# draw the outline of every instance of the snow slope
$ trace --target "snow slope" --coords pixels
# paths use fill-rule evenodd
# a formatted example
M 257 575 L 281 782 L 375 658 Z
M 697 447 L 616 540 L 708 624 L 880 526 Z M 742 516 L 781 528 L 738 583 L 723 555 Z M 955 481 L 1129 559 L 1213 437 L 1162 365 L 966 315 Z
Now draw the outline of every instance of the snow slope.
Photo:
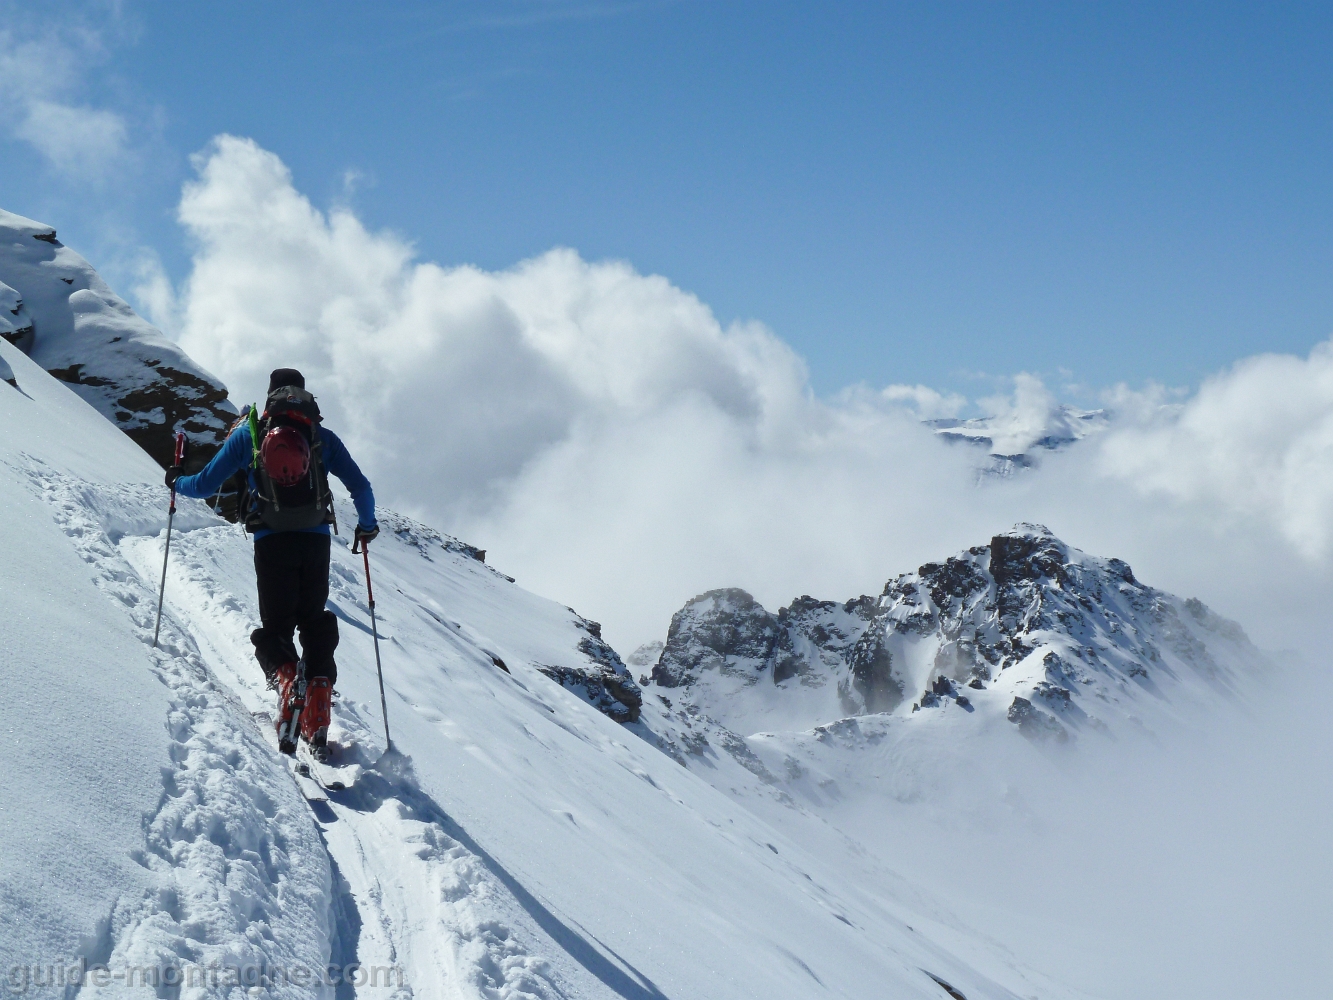
M 75 962 L 137 964 L 269 961 L 318 965 L 331 947 L 327 910 L 331 870 L 303 800 L 229 691 L 215 682 L 188 635 L 167 621 L 159 650 L 151 650 L 155 593 L 119 556 L 115 540 L 127 534 L 157 535 L 164 517 L 145 501 L 158 468 L 132 441 L 6 342 L 0 352 L 17 377 L 18 387 L 0 386 L 0 489 L 5 515 L 0 524 L 8 565 L 0 580 L 3 687 L 8 701 L 2 751 L 7 778 L 0 786 L 0 966 L 6 970 Z M 203 525 L 205 510 L 183 510 L 177 524 L 184 530 Z
M 170 463 L 173 432 L 183 429 L 195 447 L 190 468 L 201 466 L 220 443 L 237 410 L 227 401 L 227 388 L 132 310 L 81 256 L 59 242 L 53 227 L 0 210 L 0 336 L 29 354 L 39 365 L 69 384 L 96 409 L 123 430 L 164 466 Z
M 3 787 L 0 827 L 0 959 L 6 967 L 85 959 L 119 969 L 142 965 L 192 972 L 210 965 L 322 969 L 326 964 L 398 967 L 402 983 L 322 988 L 285 980 L 268 988 L 275 995 L 470 997 L 948 997 L 1082 996 L 1048 981 L 952 915 L 949 907 L 880 864 L 848 868 L 846 838 L 830 830 L 803 845 L 547 676 L 599 669 L 589 624 L 566 608 L 529 594 L 451 541 L 400 518 L 372 549 L 387 696 L 396 752 L 384 755 L 361 561 L 335 539 L 331 600 L 343 630 L 333 736 L 352 787 L 332 792 L 296 779 L 273 750 L 263 687 L 246 638 L 257 622 L 249 540 L 196 502 L 181 502 L 173 539 L 161 650 L 150 649 L 166 502 L 156 466 L 123 435 L 6 342 L 0 345 L 19 387 L 0 386 L 0 491 L 7 513 L 0 530 L 22 573 L 5 572 L 3 681 L 11 703 L 3 760 L 22 780 Z M 232 992 L 216 982 L 185 991 L 192 997 Z

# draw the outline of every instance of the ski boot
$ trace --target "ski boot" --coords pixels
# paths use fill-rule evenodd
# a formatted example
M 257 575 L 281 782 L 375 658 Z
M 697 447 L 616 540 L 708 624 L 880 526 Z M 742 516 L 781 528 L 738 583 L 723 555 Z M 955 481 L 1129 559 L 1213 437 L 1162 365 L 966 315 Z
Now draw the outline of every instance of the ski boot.
M 277 672 L 279 692 L 279 714 L 275 724 L 279 740 L 279 751 L 286 755 L 295 756 L 299 728 L 304 706 L 306 683 L 304 675 L 304 661 L 282 665 Z
M 329 755 L 327 740 L 331 711 L 331 683 L 327 677 L 316 677 L 309 680 L 306 690 L 304 710 L 300 720 L 301 735 L 307 742 L 311 755 L 316 761 L 325 762 Z

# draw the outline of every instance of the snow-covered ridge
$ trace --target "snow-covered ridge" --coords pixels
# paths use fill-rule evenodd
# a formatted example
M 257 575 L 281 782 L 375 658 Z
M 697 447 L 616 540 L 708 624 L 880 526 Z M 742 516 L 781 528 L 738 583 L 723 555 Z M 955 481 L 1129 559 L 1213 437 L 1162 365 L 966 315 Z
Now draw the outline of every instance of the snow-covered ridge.
M 187 466 L 199 468 L 220 444 L 236 411 L 228 400 L 226 387 L 131 309 L 80 255 L 60 243 L 53 227 L 0 210 L 0 336 L 21 349 L 53 375 L 64 381 L 163 465 L 170 464 L 173 432 L 183 430 L 194 446 Z
M 848 717 L 881 713 L 1002 715 L 1027 737 L 1066 740 L 1076 734 L 1123 728 L 1174 699 L 1192 701 L 1228 692 L 1240 674 L 1262 669 L 1264 661 L 1237 624 L 1220 618 L 1196 599 L 1184 600 L 1141 583 L 1122 560 L 1091 557 L 1065 544 L 1040 525 L 1021 524 L 983 544 L 889 581 L 880 595 L 835 602 L 803 596 L 773 614 L 738 589 L 712 591 L 690 601 L 673 618 L 667 640 L 651 672 L 649 692 L 686 703 L 731 731 L 802 730 Z

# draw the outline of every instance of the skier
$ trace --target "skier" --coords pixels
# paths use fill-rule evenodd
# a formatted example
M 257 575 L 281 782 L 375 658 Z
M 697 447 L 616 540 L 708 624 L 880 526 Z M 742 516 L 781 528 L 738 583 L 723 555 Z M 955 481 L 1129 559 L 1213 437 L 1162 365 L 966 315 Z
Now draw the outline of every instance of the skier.
M 247 531 L 254 533 L 255 563 L 261 625 L 250 637 L 270 688 L 279 690 L 278 728 L 282 753 L 296 753 L 294 716 L 314 758 L 326 760 L 332 689 L 337 673 L 334 652 L 339 640 L 337 617 L 327 609 L 331 547 L 330 524 L 336 527 L 326 473 L 335 474 L 349 490 L 358 516 L 355 538 L 365 545 L 379 535 L 371 486 L 340 439 L 322 424 L 315 398 L 305 390 L 304 376 L 293 368 L 274 369 L 263 414 L 250 408 L 205 469 L 188 477 L 178 464 L 167 471 L 166 480 L 182 497 L 209 498 L 232 475 L 245 470 L 248 490 L 239 507 Z M 292 636 L 298 629 L 303 655 L 299 660 Z

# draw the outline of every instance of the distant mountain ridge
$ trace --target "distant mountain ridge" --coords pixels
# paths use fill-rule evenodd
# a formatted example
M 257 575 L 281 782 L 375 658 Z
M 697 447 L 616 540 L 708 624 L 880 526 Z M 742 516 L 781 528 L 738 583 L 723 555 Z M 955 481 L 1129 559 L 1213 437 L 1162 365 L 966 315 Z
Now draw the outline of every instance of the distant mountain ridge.
M 923 421 L 942 439 L 951 443 L 963 443 L 988 450 L 989 459 L 982 472 L 1006 478 L 1019 470 L 1036 466 L 1039 452 L 1060 450 L 1105 429 L 1109 425 L 1110 415 L 1105 409 L 1083 410 L 1064 404 L 1058 404 L 1039 414 L 1016 412 L 970 419 L 942 418 Z
M 935 714 L 1003 717 L 1027 738 L 1066 741 L 1081 734 L 1140 726 L 1173 700 L 1226 696 L 1240 674 L 1262 668 L 1266 662 L 1239 625 L 1216 615 L 1197 599 L 1184 600 L 1141 583 L 1123 560 L 1091 557 L 1065 544 L 1042 525 L 1020 524 L 982 544 L 888 581 L 881 594 L 837 602 L 803 596 L 772 614 L 739 589 L 713 590 L 691 600 L 674 616 L 664 645 L 646 681 L 645 699 L 657 696 L 686 709 L 677 719 L 693 728 L 704 717 L 733 734 L 808 729 L 849 717 L 879 715 L 931 717 Z

